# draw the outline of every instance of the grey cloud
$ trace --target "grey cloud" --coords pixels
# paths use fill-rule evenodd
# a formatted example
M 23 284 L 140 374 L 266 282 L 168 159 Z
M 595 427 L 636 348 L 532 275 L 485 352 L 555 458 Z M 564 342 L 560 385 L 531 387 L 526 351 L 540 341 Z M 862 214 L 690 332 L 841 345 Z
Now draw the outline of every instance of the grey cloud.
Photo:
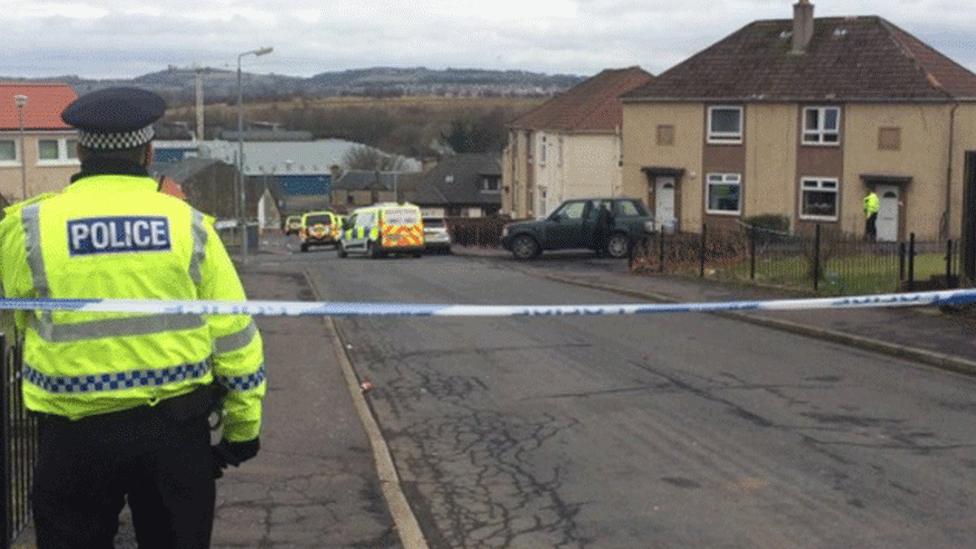
M 408 3 L 389 0 L 331 0 L 326 6 L 314 0 L 269 3 L 252 0 L 220 0 L 203 3 L 179 0 L 154 3 L 164 6 L 157 16 L 125 15 L 126 11 L 151 5 L 129 0 L 88 1 L 110 14 L 89 20 L 65 15 L 27 18 L 16 16 L 16 9 L 0 11 L 0 22 L 5 28 L 5 53 L 0 74 L 36 76 L 76 73 L 93 77 L 133 76 L 162 69 L 168 64 L 188 65 L 196 61 L 213 66 L 233 66 L 238 52 L 266 44 L 276 46 L 275 55 L 247 59 L 248 70 L 303 75 L 337 69 L 378 65 L 505 68 L 589 74 L 609 66 L 642 65 L 656 74 L 718 40 L 754 19 L 790 17 L 789 3 L 783 0 L 685 0 L 679 3 L 665 0 L 577 0 L 575 18 L 559 14 L 550 18 L 483 19 L 464 12 L 464 2 Z M 972 44 L 976 29 L 970 3 L 959 0 L 853 0 L 816 2 L 818 15 L 880 14 L 970 67 L 976 66 Z M 29 4 L 14 0 L 15 7 Z

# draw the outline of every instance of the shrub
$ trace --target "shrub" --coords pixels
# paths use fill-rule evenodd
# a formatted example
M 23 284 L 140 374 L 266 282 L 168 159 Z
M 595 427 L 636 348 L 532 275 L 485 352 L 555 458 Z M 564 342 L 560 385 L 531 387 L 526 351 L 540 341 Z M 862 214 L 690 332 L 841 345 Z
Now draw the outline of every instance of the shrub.
M 749 216 L 743 219 L 745 224 L 755 228 L 771 231 L 788 232 L 790 229 L 790 217 L 781 215 L 771 214 L 763 214 L 761 215 Z

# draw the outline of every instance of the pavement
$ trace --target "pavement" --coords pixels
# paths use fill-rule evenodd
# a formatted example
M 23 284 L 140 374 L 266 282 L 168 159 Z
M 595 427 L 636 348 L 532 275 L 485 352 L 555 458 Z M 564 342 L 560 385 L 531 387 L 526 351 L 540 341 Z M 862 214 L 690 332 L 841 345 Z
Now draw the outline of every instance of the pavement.
M 371 548 L 400 547 L 396 529 L 386 506 L 374 464 L 369 440 L 366 436 L 322 320 L 305 318 L 258 318 L 258 325 L 264 339 L 269 378 L 260 455 L 237 469 L 227 471 L 218 484 L 217 509 L 213 547 L 350 547 Z M 315 300 L 300 264 L 270 263 L 239 268 L 249 298 L 276 300 Z
M 907 309 L 819 310 L 815 311 L 734 313 L 727 316 L 760 323 L 767 326 L 927 363 L 936 366 L 976 375 L 976 326 L 971 315 L 957 310 L 927 307 Z M 809 295 L 796 292 L 696 278 L 654 274 L 634 275 L 629 272 L 625 261 L 597 258 L 591 253 L 566 252 L 545 255 L 535 261 L 515 262 L 507 251 L 492 249 L 455 247 L 455 253 L 488 261 L 510 261 L 515 267 L 532 274 L 595 288 L 610 289 L 629 296 L 659 301 L 696 302 L 775 299 L 805 297 Z

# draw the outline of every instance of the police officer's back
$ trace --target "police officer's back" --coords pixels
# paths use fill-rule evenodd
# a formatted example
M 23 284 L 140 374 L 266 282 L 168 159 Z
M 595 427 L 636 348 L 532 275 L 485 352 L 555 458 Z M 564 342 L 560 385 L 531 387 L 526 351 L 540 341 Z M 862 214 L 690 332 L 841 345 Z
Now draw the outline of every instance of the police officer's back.
M 110 547 L 126 498 L 131 507 L 139 545 L 149 547 L 208 547 L 213 518 L 215 470 L 250 458 L 257 452 L 265 381 L 262 342 L 252 320 L 246 316 L 107 314 L 68 312 L 19 314 L 18 323 L 24 334 L 24 397 L 26 406 L 40 416 L 40 439 L 33 498 L 38 547 Z M 180 200 L 157 191 L 157 184 L 145 171 L 151 157 L 152 123 L 162 116 L 165 107 L 158 95 L 119 87 L 82 96 L 62 113 L 63 120 L 79 129 L 79 156 L 83 167 L 63 193 L 10 207 L 0 225 L 0 255 L 3 289 L 8 297 L 244 300 L 243 289 L 227 253 L 206 217 Z M 223 441 L 212 450 L 207 419 L 218 385 L 223 387 Z

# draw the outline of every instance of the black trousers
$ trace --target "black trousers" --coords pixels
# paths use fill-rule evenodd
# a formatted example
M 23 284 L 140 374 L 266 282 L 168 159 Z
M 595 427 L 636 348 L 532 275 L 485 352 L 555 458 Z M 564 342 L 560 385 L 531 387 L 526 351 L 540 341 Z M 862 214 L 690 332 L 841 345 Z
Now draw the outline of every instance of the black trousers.
M 154 408 L 147 407 L 72 422 L 43 415 L 39 422 L 39 448 L 34 481 L 33 511 L 38 549 L 94 549 L 111 548 L 118 529 L 119 515 L 128 499 L 139 548 L 209 548 L 214 514 L 215 490 L 213 458 L 210 447 L 210 433 L 206 410 L 200 411 L 196 405 L 175 409 L 165 400 Z M 196 391 L 199 399 L 204 391 Z
M 876 223 L 878 215 L 879 214 L 875 213 L 869 216 L 866 221 L 866 235 L 869 239 L 873 241 L 877 239 L 877 232 Z

